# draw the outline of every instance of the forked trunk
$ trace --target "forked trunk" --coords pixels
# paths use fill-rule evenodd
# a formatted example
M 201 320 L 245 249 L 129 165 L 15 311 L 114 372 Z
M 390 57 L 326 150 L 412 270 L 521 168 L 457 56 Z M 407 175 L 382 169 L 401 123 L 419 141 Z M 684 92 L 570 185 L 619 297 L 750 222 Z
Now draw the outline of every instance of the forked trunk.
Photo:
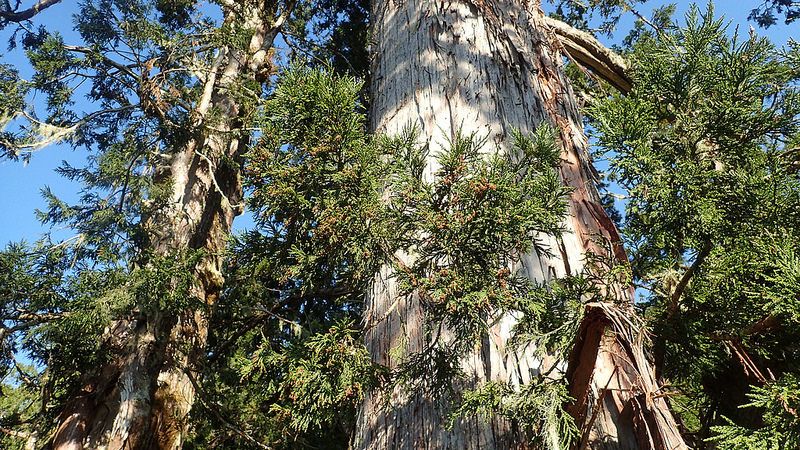
M 178 449 L 182 447 L 189 413 L 195 400 L 195 379 L 208 335 L 208 314 L 223 285 L 222 259 L 234 217 L 242 212 L 241 160 L 248 143 L 248 135 L 243 130 L 243 119 L 253 114 L 241 106 L 231 92 L 237 83 L 263 75 L 269 68 L 269 51 L 276 33 L 290 11 L 285 11 L 275 20 L 276 2 L 249 1 L 227 2 L 225 21 L 240 21 L 238 25 L 253 32 L 248 50 L 220 47 L 216 61 L 201 81 L 203 89 L 192 116 L 192 130 L 185 144 L 169 154 L 156 171 L 155 181 L 171 188 L 171 196 L 167 202 L 143 219 L 149 253 L 157 257 L 181 257 L 194 250 L 203 252 L 192 270 L 193 278 L 189 292 L 191 306 L 180 309 L 153 310 L 152 306 L 134 311 L 135 319 L 115 321 L 108 331 L 104 349 L 115 356 L 109 364 L 86 377 L 85 388 L 67 404 L 50 445 L 53 450 L 104 449 Z M 211 125 L 207 120 L 213 110 Z
M 421 141 L 436 150 L 454 138 L 457 131 L 488 138 L 484 152 L 509 152 L 514 128 L 528 134 L 545 122 L 556 127 L 562 147 L 561 178 L 572 190 L 563 238 L 542 237 L 552 256 L 534 253 L 523 256 L 519 269 L 532 279 L 542 282 L 582 271 L 589 251 L 607 257 L 606 243 L 618 261 L 627 261 L 614 225 L 602 208 L 593 181 L 586 139 L 570 85 L 563 72 L 560 47 L 545 23 L 537 3 L 520 0 L 374 0 L 373 5 L 374 55 L 372 76 L 371 127 L 378 133 L 396 134 L 409 124 L 419 125 Z M 674 449 L 685 448 L 672 415 L 660 393 L 642 347 L 641 330 L 630 322 L 632 291 L 626 286 L 610 286 L 619 306 L 609 303 L 589 305 L 567 371 L 575 404 L 568 406 L 581 430 L 581 448 L 626 449 L 645 448 Z M 464 419 L 449 430 L 435 399 L 397 389 L 384 395 L 375 393 L 364 401 L 354 443 L 357 449 L 406 449 L 523 448 L 527 445 L 510 424 L 500 419 Z M 390 269 L 385 267 L 376 277 L 367 300 L 365 320 L 366 343 L 375 361 L 395 368 L 405 355 L 421 350 L 425 344 L 421 306 L 414 298 L 400 297 Z M 492 380 L 524 385 L 541 372 L 543 364 L 532 350 L 507 347 L 514 318 L 508 317 L 491 328 L 481 347 L 465 359 L 462 367 L 478 382 Z M 437 168 L 431 159 L 426 172 L 428 178 Z M 557 436 L 552 436 L 550 447 L 558 446 Z

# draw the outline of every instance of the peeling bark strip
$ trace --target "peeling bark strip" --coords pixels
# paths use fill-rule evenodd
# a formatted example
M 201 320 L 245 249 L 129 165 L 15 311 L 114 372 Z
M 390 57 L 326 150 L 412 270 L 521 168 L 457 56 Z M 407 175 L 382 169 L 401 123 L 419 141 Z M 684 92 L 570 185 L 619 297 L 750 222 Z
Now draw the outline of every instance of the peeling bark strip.
M 202 257 L 194 268 L 194 281 L 189 294 L 209 306 L 215 302 L 223 284 L 221 270 L 226 242 L 234 217 L 242 212 L 241 159 L 248 146 L 248 135 L 241 131 L 243 118 L 249 117 L 253 111 L 244 111 L 230 91 L 236 82 L 263 76 L 263 71 L 269 69 L 268 52 L 291 7 L 275 19 L 276 3 L 249 0 L 226 4 L 225 22 L 238 21 L 241 28 L 253 30 L 248 50 L 220 47 L 216 61 L 205 78 L 202 93 L 193 112 L 193 129 L 190 137 L 180 148 L 176 148 L 155 174 L 155 182 L 171 186 L 172 194 L 166 206 L 143 218 L 149 249 L 157 256 L 171 256 L 193 250 L 203 250 Z M 142 311 L 139 319 L 115 321 L 108 334 L 106 350 L 118 357 L 88 378 L 84 389 L 70 401 L 60 417 L 59 425 L 50 445 L 53 450 L 106 449 L 178 449 L 182 447 L 189 413 L 195 398 L 195 388 L 187 372 L 196 370 L 206 345 L 208 321 L 205 310 L 189 308 L 178 312 L 160 311 Z M 206 125 L 206 117 L 213 109 L 215 113 L 213 128 Z
M 568 55 L 581 66 L 587 67 L 604 80 L 623 93 L 628 93 L 631 88 L 631 80 L 627 74 L 628 65 L 625 59 L 604 46 L 589 33 L 574 28 L 565 23 L 543 15 L 542 20 L 558 37 Z
M 583 128 L 570 85 L 561 68 L 559 46 L 536 3 L 517 0 L 374 0 L 372 8 L 374 45 L 373 49 L 371 126 L 377 133 L 396 134 L 410 123 L 419 125 L 421 144 L 430 144 L 434 150 L 453 139 L 457 131 L 488 137 L 485 153 L 509 151 L 512 127 L 528 134 L 547 121 L 558 129 L 563 147 L 561 173 L 564 184 L 572 188 L 565 235 L 559 239 L 541 235 L 541 242 L 551 249 L 551 256 L 534 253 L 523 256 L 519 270 L 535 281 L 546 281 L 583 270 L 586 252 L 606 255 L 598 240 L 608 241 L 621 262 L 626 260 L 616 229 L 603 210 L 596 191 Z M 639 448 L 686 449 L 664 399 L 657 396 L 659 390 L 643 350 L 639 327 L 627 320 L 634 312 L 607 304 L 589 305 L 569 368 L 571 391 L 577 400 L 571 409 L 583 431 L 585 447 L 595 449 Z M 413 449 L 526 448 L 526 444 L 507 422 L 494 417 L 487 423 L 477 418 L 463 420 L 447 431 L 436 399 L 397 390 L 386 393 L 373 393 L 363 404 L 354 442 L 354 449 Z M 401 297 L 390 269 L 386 266 L 376 276 L 368 296 L 365 315 L 366 344 L 375 361 L 394 369 L 409 354 L 421 350 L 425 342 L 421 307 L 417 299 Z M 490 329 L 491 336 L 463 362 L 463 368 L 478 383 L 489 380 L 525 384 L 540 373 L 543 365 L 530 348 L 517 350 L 505 348 L 516 318 L 509 316 Z M 631 288 L 617 285 L 611 289 L 623 306 L 631 303 Z M 436 162 L 430 159 L 424 175 L 430 178 L 437 169 Z
M 592 303 L 586 305 L 586 312 L 579 331 L 579 337 L 572 351 L 566 375 L 570 381 L 570 396 L 576 400 L 567 407 L 582 431 L 578 448 L 665 449 L 681 449 L 686 448 L 656 380 L 651 364 L 644 351 L 645 334 L 642 325 L 631 320 L 632 315 L 606 303 Z

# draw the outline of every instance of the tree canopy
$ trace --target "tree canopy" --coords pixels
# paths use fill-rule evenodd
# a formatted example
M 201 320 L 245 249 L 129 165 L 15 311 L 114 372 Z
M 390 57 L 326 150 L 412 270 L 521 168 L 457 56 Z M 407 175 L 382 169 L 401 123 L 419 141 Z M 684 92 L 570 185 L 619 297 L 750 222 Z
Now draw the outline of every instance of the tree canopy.
M 369 4 L 363 0 L 277 1 L 83 0 L 72 23 L 79 43 L 37 24 L 37 13 L 59 9 L 58 1 L 40 0 L 28 7 L 17 1 L 0 1 L 0 27 L 28 61 L 0 60 L 0 158 L 20 165 L 58 142 L 86 154 L 83 168 L 64 163 L 56 172 L 82 186 L 77 203 L 66 202 L 44 187 L 47 208 L 36 213 L 43 224 L 70 229 L 73 238 L 8 243 L 0 253 L 0 447 L 19 449 L 51 445 L 75 400 L 99 395 L 95 377 L 130 351 L 128 338 L 154 317 L 180 324 L 189 315 L 208 317 L 207 336 L 199 349 L 178 338 L 158 367 L 192 360 L 181 368 L 197 398 L 185 421 L 184 448 L 349 448 L 360 404 L 371 391 L 399 388 L 432 393 L 446 405 L 448 422 L 498 415 L 518 426 L 530 445 L 580 446 L 582 437 L 567 409 L 571 401 L 564 373 L 587 303 L 607 301 L 612 284 L 634 285 L 639 298 L 635 305 L 663 391 L 687 441 L 694 448 L 755 449 L 800 448 L 800 110 L 800 44 L 775 45 L 752 28 L 746 33 L 717 17 L 710 5 L 676 19 L 668 6 L 639 21 L 615 52 L 576 56 L 576 47 L 588 47 L 642 2 L 555 2 L 553 20 L 558 20 L 572 82 L 583 103 L 594 159 L 605 163 L 596 180 L 628 254 L 627 264 L 597 254 L 584 271 L 539 284 L 510 268 L 532 247 L 544 252 L 541 236 L 563 236 L 569 191 L 559 177 L 559 135 L 547 125 L 530 134 L 513 131 L 512 153 L 486 155 L 487 137 L 459 134 L 439 147 L 420 146 L 413 123 L 395 137 L 369 130 Z M 390 350 L 405 362 L 393 370 L 374 361 L 364 343 L 364 301 L 376 273 L 391 265 L 402 294 L 419 298 L 432 344 L 413 354 L 400 345 Z M 161 248 L 177 178 L 174 161 L 189 148 L 195 165 L 209 168 L 208 195 L 230 219 L 246 209 L 254 219 L 253 229 L 228 235 L 219 249 L 190 235 L 184 247 Z M 509 310 L 519 315 L 510 345 L 534 344 L 543 357 L 563 362 L 525 386 L 488 383 L 466 390 L 460 361 Z M 776 0 L 756 5 L 750 17 L 764 27 L 798 18 L 798 4 Z M 424 159 L 434 158 L 438 170 L 424 174 Z M 398 254 L 416 255 L 409 265 Z

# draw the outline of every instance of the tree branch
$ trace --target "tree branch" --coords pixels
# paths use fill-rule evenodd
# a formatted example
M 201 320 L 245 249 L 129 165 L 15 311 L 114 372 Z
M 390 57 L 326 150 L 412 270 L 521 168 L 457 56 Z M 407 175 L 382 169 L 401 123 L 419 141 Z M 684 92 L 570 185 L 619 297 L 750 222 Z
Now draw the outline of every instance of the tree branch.
M 681 297 L 691 279 L 712 250 L 712 244 L 707 242 L 697 255 L 692 265 L 686 270 L 670 296 L 670 304 L 669 308 L 670 312 L 670 317 L 676 311 Z
M 68 51 L 79 53 L 100 58 L 108 65 L 115 68 L 137 80 L 139 80 L 139 76 L 131 70 L 138 65 L 125 65 L 113 60 L 102 54 L 101 54 L 93 49 L 87 47 L 70 45 L 64 45 L 63 48 Z
M 768 332 L 776 329 L 781 328 L 781 323 L 780 319 L 776 316 L 771 314 L 764 317 L 743 330 L 743 334 L 746 336 Z
M 627 61 L 622 57 L 606 47 L 589 33 L 572 27 L 565 23 L 550 17 L 544 16 L 543 21 L 558 37 L 569 57 L 579 64 L 589 68 L 598 76 L 623 93 L 630 92 L 632 83 L 627 73 L 629 68 Z
M 36 438 L 34 434 L 30 432 L 16 430 L 4 427 L 0 427 L 0 432 L 9 436 L 18 438 L 23 439 L 29 439 Z
M 224 426 L 255 446 L 262 449 L 269 450 L 272 448 L 265 445 L 243 430 L 221 413 L 222 409 L 218 404 L 208 399 L 206 394 L 190 371 L 186 370 L 184 372 L 194 388 L 201 403 L 206 409 L 220 421 L 221 421 Z
M 6 22 L 18 23 L 29 20 L 42 11 L 60 2 L 62 0 L 40 0 L 31 7 L 25 10 L 19 11 L 0 11 L 0 19 Z
M 4 139 L 0 139 L 0 144 L 5 145 L 18 156 L 24 153 L 31 153 L 57 142 L 67 139 L 73 135 L 82 127 L 96 118 L 108 114 L 117 113 L 136 108 L 139 105 L 127 105 L 116 108 L 112 108 L 96 111 L 85 116 L 79 120 L 70 124 L 56 125 L 40 121 L 30 114 L 23 112 L 20 114 L 27 119 L 32 126 L 32 132 L 31 137 L 39 139 L 34 141 L 17 144 Z

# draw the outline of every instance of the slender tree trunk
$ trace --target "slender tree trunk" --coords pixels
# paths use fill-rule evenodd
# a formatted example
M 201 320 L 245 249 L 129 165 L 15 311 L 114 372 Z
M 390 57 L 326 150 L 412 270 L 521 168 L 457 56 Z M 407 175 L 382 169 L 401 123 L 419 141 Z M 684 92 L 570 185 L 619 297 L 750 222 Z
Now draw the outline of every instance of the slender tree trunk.
M 533 280 L 544 281 L 583 271 L 587 254 L 611 255 L 623 263 L 627 261 L 614 225 L 602 209 L 595 186 L 583 128 L 570 85 L 561 68 L 561 47 L 543 19 L 538 3 L 521 0 L 374 0 L 373 7 L 372 128 L 379 133 L 395 134 L 410 123 L 420 126 L 422 144 L 430 144 L 434 151 L 452 139 L 458 131 L 489 137 L 484 152 L 510 151 L 512 128 L 529 134 L 542 123 L 551 123 L 558 132 L 562 147 L 561 175 L 564 184 L 572 188 L 563 238 L 541 237 L 552 256 L 533 252 L 523 257 L 519 269 Z M 605 287 L 621 304 L 589 304 L 567 371 L 572 395 L 577 401 L 568 407 L 582 431 L 581 448 L 655 448 L 666 449 L 685 448 L 672 415 L 660 394 L 642 347 L 641 331 L 631 323 L 631 288 L 616 284 Z M 437 399 L 398 390 L 384 394 L 373 393 L 362 407 L 353 447 L 360 449 L 409 448 L 463 449 L 468 448 L 526 448 L 526 444 L 510 424 L 500 419 L 465 419 L 448 431 Z M 390 269 L 385 267 L 376 277 L 368 296 L 365 315 L 366 343 L 375 361 L 394 369 L 405 355 L 421 350 L 425 344 L 421 307 L 416 299 L 400 296 Z M 462 368 L 478 382 L 493 380 L 524 385 L 553 363 L 538 360 L 532 350 L 506 347 L 515 318 L 509 316 L 491 328 L 482 346 L 464 360 Z M 436 161 L 429 161 L 426 174 L 429 178 L 436 169 Z M 549 446 L 557 447 L 556 435 Z
M 244 109 L 231 91 L 244 81 L 260 77 L 269 69 L 269 49 L 289 10 L 275 20 L 276 2 L 248 1 L 227 3 L 225 21 L 240 21 L 237 25 L 253 31 L 248 50 L 220 47 L 216 60 L 202 83 L 202 93 L 193 112 L 191 133 L 184 145 L 169 154 L 156 171 L 155 182 L 171 187 L 171 196 L 167 202 L 143 219 L 147 240 L 147 253 L 160 257 L 179 257 L 198 249 L 202 255 L 192 270 L 194 279 L 189 292 L 192 301 L 202 306 L 178 310 L 143 308 L 135 312 L 137 319 L 115 321 L 107 334 L 106 350 L 118 357 L 87 379 L 84 389 L 69 402 L 50 445 L 55 450 L 91 449 L 180 449 L 185 436 L 188 416 L 195 399 L 193 376 L 204 353 L 208 332 L 208 315 L 223 285 L 222 267 L 224 251 L 233 220 L 243 210 L 240 172 L 243 154 L 248 145 L 248 133 L 242 131 L 243 121 L 254 112 Z M 213 111 L 213 122 L 207 119 Z

